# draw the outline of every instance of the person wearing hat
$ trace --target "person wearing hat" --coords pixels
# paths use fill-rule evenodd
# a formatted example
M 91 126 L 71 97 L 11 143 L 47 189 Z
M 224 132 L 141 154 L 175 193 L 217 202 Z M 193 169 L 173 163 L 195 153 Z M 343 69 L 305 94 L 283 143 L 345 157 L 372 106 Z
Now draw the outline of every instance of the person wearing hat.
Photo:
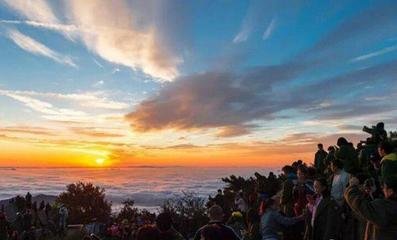
M 383 187 L 384 199 L 369 200 L 365 193 L 359 190 L 359 181 L 356 177 L 352 177 L 349 182 L 349 186 L 346 190 L 344 196 L 348 205 L 367 222 L 366 225 L 365 236 L 364 240 L 393 240 L 397 239 L 397 177 L 393 176 L 384 179 Z

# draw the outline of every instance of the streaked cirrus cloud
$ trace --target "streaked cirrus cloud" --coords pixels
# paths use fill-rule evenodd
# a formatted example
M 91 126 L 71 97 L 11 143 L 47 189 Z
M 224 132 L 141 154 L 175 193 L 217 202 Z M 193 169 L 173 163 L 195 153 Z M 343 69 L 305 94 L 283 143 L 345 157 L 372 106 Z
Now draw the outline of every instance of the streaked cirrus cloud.
M 55 15 L 51 8 L 51 7 L 46 0 L 3 0 L 6 4 L 9 7 L 16 11 L 16 12 L 24 17 L 33 21 L 48 23 L 58 23 L 58 19 Z
M 75 62 L 69 56 L 65 56 L 53 50 L 36 40 L 30 37 L 23 34 L 17 30 L 9 30 L 8 33 L 8 37 L 19 47 L 24 50 L 33 54 L 46 57 L 51 59 L 59 63 L 73 67 L 77 68 L 77 66 Z
M 143 28 L 139 28 L 135 23 L 137 21 L 127 2 L 123 0 L 115 2 L 105 2 L 97 0 L 83 1 L 74 0 L 65 2 L 66 7 L 61 11 L 68 19 L 67 24 L 61 21 L 57 18 L 48 2 L 40 0 L 40 7 L 27 7 L 25 1 L 6 1 L 7 5 L 28 19 L 28 21 L 2 21 L 3 23 L 26 24 L 31 26 L 60 32 L 66 36 L 69 40 L 79 40 L 91 51 L 106 61 L 128 67 L 134 70 L 140 70 L 149 75 L 161 81 L 170 81 L 179 75 L 178 67 L 183 61 L 181 57 L 167 48 L 160 36 L 159 31 L 154 25 L 149 25 Z

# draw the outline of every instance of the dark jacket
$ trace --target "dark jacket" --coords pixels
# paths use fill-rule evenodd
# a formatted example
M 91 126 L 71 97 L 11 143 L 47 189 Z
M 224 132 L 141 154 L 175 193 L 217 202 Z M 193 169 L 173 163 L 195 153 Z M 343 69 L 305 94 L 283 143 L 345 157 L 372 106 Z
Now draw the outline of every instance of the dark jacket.
M 340 208 L 334 200 L 329 197 L 324 197 L 319 204 L 316 211 L 313 225 L 312 227 L 310 222 L 309 222 L 307 231 L 305 239 L 316 240 L 328 240 L 332 239 L 337 240 L 339 235 L 339 227 L 338 223 L 340 222 Z
M 241 240 L 233 230 L 233 229 L 227 226 L 220 222 L 209 222 L 208 224 L 199 229 L 196 233 L 194 237 L 194 240 L 200 240 L 201 238 L 201 233 L 205 227 L 212 226 L 216 228 L 219 236 L 219 240 Z
M 342 161 L 344 167 L 343 167 L 345 171 L 351 174 L 353 174 L 357 173 L 358 169 L 358 157 L 354 147 L 353 147 L 349 145 L 342 145 L 335 153 L 335 158 L 341 161 Z
M 319 173 L 323 174 L 323 173 L 325 169 L 324 160 L 327 156 L 328 155 L 326 151 L 322 150 L 318 150 L 315 154 L 314 165 L 316 169 Z
M 357 186 L 353 186 L 347 188 L 345 192 L 345 197 L 346 201 L 353 210 L 362 218 L 367 220 L 367 223 L 364 240 L 393 240 L 397 239 L 397 201 L 390 200 L 384 199 L 369 200 L 364 193 L 359 190 Z

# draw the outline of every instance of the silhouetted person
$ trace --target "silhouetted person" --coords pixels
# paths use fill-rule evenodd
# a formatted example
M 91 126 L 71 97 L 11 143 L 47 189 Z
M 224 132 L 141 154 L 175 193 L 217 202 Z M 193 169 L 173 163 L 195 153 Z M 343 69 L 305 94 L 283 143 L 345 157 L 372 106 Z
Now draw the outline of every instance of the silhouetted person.
M 160 240 L 160 232 L 155 226 L 151 225 L 144 225 L 138 229 L 136 236 L 136 240 Z
M 222 194 L 222 190 L 220 189 L 218 189 L 217 194 L 214 198 L 215 204 L 216 204 L 222 207 L 224 206 L 224 195 Z
M 331 160 L 332 162 L 335 158 L 335 147 L 333 146 L 329 146 L 327 150 L 328 150 L 328 152 L 327 157 L 323 160 L 325 169 L 324 173 L 327 175 L 330 173 L 330 166 Z
M 354 174 L 358 172 L 359 171 L 358 166 L 358 159 L 357 154 L 354 148 L 351 143 L 348 142 L 345 138 L 341 137 L 337 139 L 337 144 L 339 148 L 335 153 L 335 158 L 339 160 L 343 163 L 344 169 L 344 170 L 350 174 Z
M 184 238 L 173 226 L 173 222 L 170 214 L 168 213 L 160 213 L 156 219 L 156 225 L 160 232 L 161 239 L 164 240 L 184 240 Z
M 229 227 L 223 224 L 224 214 L 222 208 L 218 205 L 213 205 L 208 211 L 208 216 L 210 220 L 208 224 L 199 229 L 196 233 L 194 237 L 194 240 L 200 240 L 202 235 L 202 231 L 208 228 L 217 229 L 220 237 L 216 239 L 219 240 L 240 240 L 240 239 L 233 230 Z
M 294 212 L 293 207 L 294 209 L 293 193 L 293 189 L 297 182 L 297 177 L 295 171 L 295 169 L 291 166 L 287 165 L 282 168 L 283 175 L 287 178 L 286 179 L 282 184 L 281 189 L 281 211 L 287 216 L 294 216 Z
M 32 202 L 32 196 L 29 191 L 28 193 L 27 191 L 26 197 L 25 195 L 26 205 L 27 208 L 31 208 Z
M 366 126 L 364 126 L 362 130 L 367 133 L 371 134 L 371 137 L 367 139 L 367 143 L 370 144 L 378 144 L 382 142 L 387 140 L 387 133 L 384 128 L 384 124 L 383 122 L 379 122 L 376 126 L 373 126 L 370 128 Z
M 323 174 L 325 169 L 324 160 L 327 156 L 327 152 L 323 149 L 323 144 L 319 143 L 317 146 L 318 149 L 316 153 L 315 152 L 314 165 L 318 173 Z

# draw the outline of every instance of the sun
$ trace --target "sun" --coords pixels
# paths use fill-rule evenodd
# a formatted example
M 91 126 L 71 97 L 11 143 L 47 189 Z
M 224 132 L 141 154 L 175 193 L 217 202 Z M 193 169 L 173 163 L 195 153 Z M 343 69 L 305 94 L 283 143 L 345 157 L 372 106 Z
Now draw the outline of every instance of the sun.
M 97 158 L 95 161 L 97 165 L 101 166 L 105 163 L 105 159 L 103 158 Z

